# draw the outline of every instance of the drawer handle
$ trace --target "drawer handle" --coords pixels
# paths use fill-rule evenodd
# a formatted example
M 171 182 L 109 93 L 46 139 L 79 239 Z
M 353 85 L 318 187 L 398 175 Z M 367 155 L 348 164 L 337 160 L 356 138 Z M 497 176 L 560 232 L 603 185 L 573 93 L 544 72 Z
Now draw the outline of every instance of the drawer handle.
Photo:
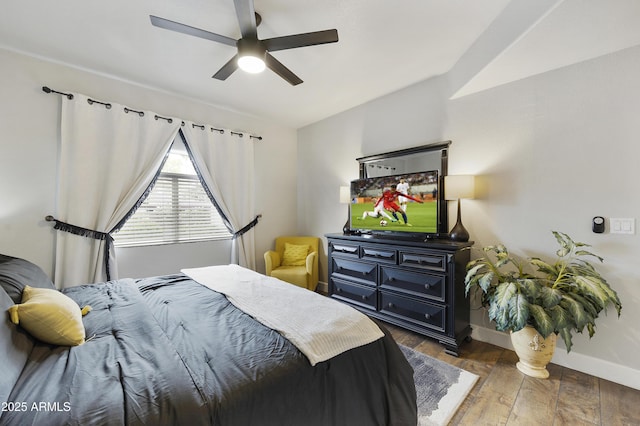
M 430 290 L 431 286 L 430 284 L 425 284 L 424 287 L 426 290 Z
M 334 246 L 333 249 L 334 252 L 344 253 L 353 254 L 357 252 L 357 248 L 351 248 L 339 246 Z
M 342 288 L 337 288 L 337 292 L 340 293 L 344 292 L 343 291 Z
M 392 282 L 393 282 L 397 279 L 394 277 L 389 277 L 389 281 Z
M 395 253 L 389 252 L 385 252 L 371 251 L 365 250 L 363 254 L 364 256 L 378 258 L 392 259 L 395 255 Z
M 368 299 L 368 296 L 364 295 L 361 295 L 361 299 L 365 301 Z
M 405 262 L 408 263 L 415 263 L 421 265 L 440 265 L 440 260 L 436 259 L 424 258 L 420 257 L 406 256 L 405 258 Z
M 394 308 L 394 304 L 392 303 L 388 303 L 388 308 Z
M 427 313 L 426 315 L 425 313 L 425 317 L 427 320 L 431 319 L 431 315 Z

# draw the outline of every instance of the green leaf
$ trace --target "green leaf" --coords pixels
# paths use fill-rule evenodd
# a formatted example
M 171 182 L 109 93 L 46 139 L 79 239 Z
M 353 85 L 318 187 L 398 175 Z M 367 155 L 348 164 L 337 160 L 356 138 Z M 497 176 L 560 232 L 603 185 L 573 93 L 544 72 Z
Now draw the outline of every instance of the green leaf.
M 509 308 L 509 316 L 511 324 L 511 328 L 516 329 L 520 329 L 527 325 L 529 317 L 529 304 L 525 297 L 521 293 L 516 293 L 513 298 Z
M 576 330 L 578 331 L 582 331 L 590 319 L 582 305 L 570 296 L 571 295 L 566 294 L 562 296 L 562 301 L 560 302 L 561 306 L 565 308 L 570 314 Z
M 528 310 L 535 323 L 535 327 L 538 332 L 545 338 L 555 331 L 554 322 L 549 314 L 548 315 L 544 308 L 539 305 L 533 304 L 529 304 Z
M 601 262 L 605 261 L 604 260 L 603 258 L 595 254 L 585 250 L 579 250 L 575 252 L 575 255 L 580 256 L 591 256 L 597 258 Z
M 521 284 L 520 289 L 525 295 L 529 301 L 533 301 L 538 299 L 541 290 L 545 288 L 540 286 L 537 280 L 529 278 L 520 280 Z
M 560 246 L 556 253 L 558 257 L 564 257 L 570 253 L 575 245 L 571 239 L 565 234 L 559 232 L 553 231 L 553 235 L 554 235 L 557 241 Z
M 482 273 L 480 271 L 485 268 L 488 267 L 484 264 L 479 264 L 474 266 L 467 270 L 467 273 L 465 277 L 465 284 L 469 284 L 471 282 L 476 278 L 475 281 L 477 281 L 477 280 Z
M 603 283 L 605 287 L 606 285 L 601 280 L 595 277 L 585 276 L 576 276 L 574 279 L 576 284 L 581 291 L 583 293 L 588 297 L 598 302 L 599 306 L 604 309 L 609 301 L 609 297 L 606 291 L 603 290 Z
M 489 318 L 496 322 L 496 328 L 502 332 L 511 328 L 510 312 L 511 302 L 515 293 L 517 292 L 517 287 L 515 283 L 510 282 L 500 284 L 495 288 L 495 292 L 493 296 L 490 300 L 489 308 L 488 312 Z
M 504 246 L 500 245 L 490 245 L 492 246 L 487 246 L 482 249 L 485 253 L 492 252 L 497 253 L 501 251 L 504 251 Z
M 562 298 L 562 292 L 559 290 L 544 286 L 539 288 L 539 299 L 541 302 L 542 306 L 546 308 L 550 308 L 559 304 Z
M 576 293 L 572 293 L 571 296 L 573 298 L 579 303 L 581 304 L 587 313 L 591 318 L 590 322 L 592 322 L 597 318 L 600 311 L 599 307 L 596 302 L 592 302 L 587 298 L 580 294 Z
M 500 307 L 494 303 L 489 305 L 488 313 L 489 319 L 496 323 L 496 329 L 499 331 L 506 331 L 510 329 L 511 325 L 509 319 L 508 310 Z
M 537 267 L 538 271 L 551 276 L 557 276 L 558 272 L 555 266 L 553 266 L 549 264 L 538 258 L 530 258 L 529 261 L 531 264 Z
M 518 289 L 514 282 L 506 282 L 498 285 L 495 292 L 494 303 L 501 309 L 508 309 L 511 300 Z
M 568 354 L 571 350 L 572 346 L 572 336 L 571 329 L 567 328 L 563 328 L 559 330 L 558 329 L 558 333 L 565 343 L 566 349 Z
M 476 259 L 474 259 L 469 261 L 466 266 L 466 269 L 467 271 L 471 269 L 471 268 L 475 266 L 479 263 L 484 262 L 484 259 L 480 258 Z
M 488 290 L 492 282 L 495 275 L 493 272 L 488 272 L 482 276 L 478 281 L 478 285 L 485 293 L 489 291 Z
M 500 256 L 499 255 L 498 260 L 495 265 L 497 267 L 495 268 L 500 268 L 509 263 L 513 263 L 513 261 L 511 257 L 505 256 Z
M 555 326 L 555 331 L 559 331 L 560 329 L 574 326 L 570 313 L 560 305 L 556 305 L 551 308 L 548 311 L 550 315 Z

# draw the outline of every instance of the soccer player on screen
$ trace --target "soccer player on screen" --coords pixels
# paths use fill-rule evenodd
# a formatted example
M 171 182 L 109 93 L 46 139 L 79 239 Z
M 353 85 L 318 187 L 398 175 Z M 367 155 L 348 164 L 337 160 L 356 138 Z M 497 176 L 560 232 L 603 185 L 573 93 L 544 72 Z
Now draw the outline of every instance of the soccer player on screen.
M 376 208 L 381 202 L 384 209 L 388 210 L 393 212 L 392 216 L 397 219 L 397 213 L 400 213 L 402 215 L 405 225 L 412 226 L 412 225 L 408 223 L 408 219 L 406 213 L 396 202 L 396 201 L 399 196 L 403 196 L 416 202 L 423 203 L 423 201 L 406 194 L 399 193 L 398 191 L 389 189 L 385 189 L 381 197 L 376 204 Z
M 396 187 L 396 191 L 402 194 L 398 196 L 398 201 L 403 211 L 406 212 L 407 208 L 407 202 L 408 198 L 406 197 L 409 193 L 409 185 L 404 178 L 402 178 Z
M 379 200 L 377 200 L 374 205 L 374 210 L 372 211 L 365 211 L 362 216 L 361 219 L 363 220 L 367 217 L 380 218 L 378 217 L 382 216 L 386 218 L 390 221 L 392 222 L 396 222 L 398 221 L 397 217 L 395 218 L 391 217 L 384 209 L 383 205 L 378 203 Z

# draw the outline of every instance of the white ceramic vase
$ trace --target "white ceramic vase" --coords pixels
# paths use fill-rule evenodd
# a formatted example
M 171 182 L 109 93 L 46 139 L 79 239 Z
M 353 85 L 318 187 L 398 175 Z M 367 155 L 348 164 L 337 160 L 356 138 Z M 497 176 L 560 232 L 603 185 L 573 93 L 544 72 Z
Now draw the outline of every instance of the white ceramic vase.
M 521 372 L 529 376 L 537 378 L 545 379 L 549 377 L 549 373 L 546 368 L 547 364 L 551 361 L 555 350 L 557 336 L 553 333 L 545 339 L 532 326 L 528 326 L 516 332 L 511 332 L 511 340 L 515 351 L 519 358 L 519 362 L 516 365 Z

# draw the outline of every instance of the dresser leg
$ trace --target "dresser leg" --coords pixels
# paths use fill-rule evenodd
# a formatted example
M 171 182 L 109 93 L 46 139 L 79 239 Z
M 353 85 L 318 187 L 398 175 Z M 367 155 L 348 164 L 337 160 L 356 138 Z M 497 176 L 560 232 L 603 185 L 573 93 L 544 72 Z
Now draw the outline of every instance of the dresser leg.
M 459 357 L 459 349 L 458 345 L 453 345 L 449 343 L 441 341 L 438 342 L 443 345 L 446 353 L 455 357 Z

